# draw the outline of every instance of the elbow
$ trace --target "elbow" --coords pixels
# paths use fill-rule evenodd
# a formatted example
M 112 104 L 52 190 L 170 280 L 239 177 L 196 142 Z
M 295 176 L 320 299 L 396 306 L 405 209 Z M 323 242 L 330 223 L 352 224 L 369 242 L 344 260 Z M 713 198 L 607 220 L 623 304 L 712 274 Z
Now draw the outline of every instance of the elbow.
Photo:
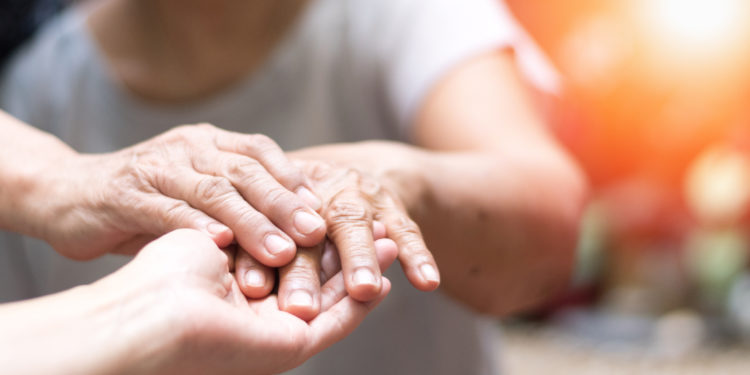
M 527 201 L 530 205 L 519 211 L 513 212 L 509 219 L 512 223 L 509 231 L 501 235 L 492 251 L 494 261 L 481 267 L 475 267 L 464 274 L 462 288 L 448 293 L 459 296 L 460 300 L 478 313 L 495 317 L 505 317 L 539 308 L 559 297 L 569 289 L 575 258 L 582 216 L 588 199 L 588 184 L 580 170 L 572 163 L 556 170 L 555 174 L 545 173 L 548 182 L 532 193 Z

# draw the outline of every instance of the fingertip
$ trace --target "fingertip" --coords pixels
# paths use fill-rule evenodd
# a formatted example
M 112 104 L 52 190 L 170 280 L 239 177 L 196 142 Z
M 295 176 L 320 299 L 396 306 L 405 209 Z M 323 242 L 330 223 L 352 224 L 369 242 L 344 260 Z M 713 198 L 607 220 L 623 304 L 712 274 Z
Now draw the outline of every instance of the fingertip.
M 153 243 L 175 242 L 175 245 L 189 247 L 201 247 L 212 246 L 218 248 L 215 242 L 211 241 L 211 238 L 204 233 L 197 230 L 186 228 L 177 229 L 166 234 L 152 242 Z
M 385 299 L 391 290 L 392 285 L 389 279 L 382 275 L 381 279 L 381 283 L 382 287 L 379 296 L 373 300 L 368 302 L 368 309 L 372 309 Z
M 390 281 L 387 277 L 383 276 L 381 278 L 382 289 L 381 290 L 381 296 L 383 296 L 383 297 L 389 293 L 391 289 L 392 285 Z
M 275 278 L 270 272 L 264 272 L 256 268 L 251 268 L 247 270 L 243 269 L 236 273 L 237 279 L 240 289 L 245 296 L 252 299 L 259 299 L 268 296 L 272 291 Z
M 209 235 L 214 242 L 218 247 L 223 248 L 229 246 L 233 242 L 234 238 L 234 234 L 230 228 L 218 222 L 212 222 L 205 226 L 204 232 Z
M 293 315 L 307 322 L 308 322 L 315 318 L 320 312 L 320 295 L 314 295 L 308 291 L 302 290 L 295 290 L 290 293 L 284 298 L 280 300 L 280 308 L 284 311 Z
M 268 234 L 263 242 L 265 248 L 262 256 L 259 254 L 249 254 L 252 255 L 260 255 L 254 258 L 261 260 L 264 265 L 272 267 L 281 267 L 290 263 L 295 257 L 297 251 L 295 243 L 289 239 L 277 234 Z
M 413 286 L 422 291 L 428 292 L 436 290 L 440 284 L 440 277 L 439 273 L 434 265 L 429 263 L 424 263 L 410 272 L 408 277 Z
M 395 261 L 398 256 L 398 246 L 393 240 L 386 238 L 382 238 L 374 242 L 374 246 L 376 251 L 376 256 L 377 256 L 379 265 L 381 270 L 385 270 L 389 268 L 391 264 Z
M 350 281 L 347 286 L 347 290 L 350 296 L 356 300 L 363 302 L 371 301 L 378 297 L 382 289 L 381 275 L 366 267 L 362 267 L 355 270 L 350 277 Z
M 387 231 L 385 225 L 381 222 L 377 220 L 374 220 L 372 224 L 373 224 L 373 239 L 376 240 L 382 239 L 386 237 L 387 233 Z
M 313 210 L 318 211 L 322 208 L 322 202 L 318 196 L 314 194 L 311 190 L 303 186 L 297 189 L 296 192 L 297 196 L 307 205 Z

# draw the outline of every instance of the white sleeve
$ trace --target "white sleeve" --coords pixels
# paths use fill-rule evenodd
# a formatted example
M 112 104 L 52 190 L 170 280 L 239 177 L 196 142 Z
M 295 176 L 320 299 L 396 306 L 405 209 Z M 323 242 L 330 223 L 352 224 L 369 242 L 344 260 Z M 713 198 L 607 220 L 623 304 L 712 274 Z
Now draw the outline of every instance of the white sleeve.
M 379 38 L 383 43 L 377 51 L 387 104 L 391 109 L 403 135 L 410 133 L 409 129 L 424 98 L 432 87 L 452 68 L 470 58 L 489 51 L 508 47 L 515 48 L 530 41 L 515 21 L 501 0 L 379 0 L 390 16 L 382 18 L 388 22 L 380 27 L 384 34 Z M 528 46 L 517 51 L 528 50 Z

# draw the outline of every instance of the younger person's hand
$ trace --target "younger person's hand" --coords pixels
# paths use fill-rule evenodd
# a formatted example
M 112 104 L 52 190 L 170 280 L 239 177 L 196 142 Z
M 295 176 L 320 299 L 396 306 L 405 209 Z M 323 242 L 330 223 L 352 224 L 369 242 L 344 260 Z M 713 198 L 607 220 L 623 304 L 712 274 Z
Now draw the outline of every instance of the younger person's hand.
M 118 301 L 114 307 L 122 313 L 117 319 L 139 329 L 129 332 L 138 344 L 129 355 L 137 354 L 141 357 L 128 359 L 134 373 L 185 374 L 219 373 L 224 374 L 266 374 L 282 372 L 297 366 L 313 355 L 349 334 L 385 296 L 390 288 L 389 280 L 382 278 L 383 287 L 380 294 L 371 302 L 363 303 L 346 296 L 343 279 L 334 275 L 321 288 L 320 314 L 308 322 L 281 310 L 275 294 L 259 300 L 248 300 L 240 291 L 234 277 L 230 272 L 228 259 L 206 235 L 190 230 L 180 230 L 167 235 L 144 248 L 131 264 L 109 277 L 93 285 L 99 294 L 110 294 L 110 301 Z M 395 245 L 380 246 L 379 257 L 385 269 L 397 256 Z

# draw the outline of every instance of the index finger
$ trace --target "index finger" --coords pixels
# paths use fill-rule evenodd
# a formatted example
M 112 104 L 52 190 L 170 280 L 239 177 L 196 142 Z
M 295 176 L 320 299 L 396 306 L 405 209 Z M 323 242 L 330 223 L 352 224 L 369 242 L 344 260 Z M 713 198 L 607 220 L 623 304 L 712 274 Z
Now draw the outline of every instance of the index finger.
M 320 210 L 322 204 L 320 198 L 313 193 L 312 185 L 300 168 L 290 161 L 280 146 L 270 138 L 261 134 L 244 134 L 231 132 L 218 128 L 214 139 L 217 149 L 247 156 L 256 160 L 282 185 L 290 191 L 296 194 L 311 208 L 316 211 Z

